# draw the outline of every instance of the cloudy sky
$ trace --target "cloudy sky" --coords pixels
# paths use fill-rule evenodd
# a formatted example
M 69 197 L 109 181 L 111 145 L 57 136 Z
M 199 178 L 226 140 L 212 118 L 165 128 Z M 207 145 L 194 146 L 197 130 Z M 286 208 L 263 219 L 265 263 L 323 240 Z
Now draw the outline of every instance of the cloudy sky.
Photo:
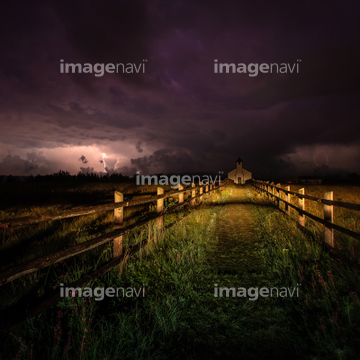
M 326 2 L 303 1 L 299 2 L 186 0 L 156 1 L 89 0 L 55 1 L 3 0 L 0 5 L 0 174 L 24 175 L 53 173 L 62 169 L 72 173 L 94 171 L 117 171 L 125 174 L 171 172 L 227 172 L 233 169 L 235 161 L 240 155 L 245 167 L 257 177 L 269 177 L 275 174 L 311 174 L 317 166 L 326 165 L 334 171 L 354 172 L 360 170 L 360 41 L 359 6 L 356 1 Z M 301 58 L 299 73 L 261 73 L 252 77 L 245 73 L 214 74 L 214 59 L 226 63 L 294 63 Z M 60 73 L 60 58 L 69 63 L 134 63 L 138 65 L 146 59 L 145 72 L 137 74 L 107 73 L 100 77 L 90 73 L 72 74 Z

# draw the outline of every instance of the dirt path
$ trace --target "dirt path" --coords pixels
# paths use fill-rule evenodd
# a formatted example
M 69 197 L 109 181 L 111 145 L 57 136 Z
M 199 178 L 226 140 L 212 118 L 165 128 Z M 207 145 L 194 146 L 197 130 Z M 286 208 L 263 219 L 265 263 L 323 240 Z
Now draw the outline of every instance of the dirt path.
M 270 270 L 265 262 L 264 254 L 267 250 L 264 240 L 260 238 L 258 204 L 251 202 L 251 196 L 247 196 L 249 190 L 245 187 L 234 187 L 233 193 L 228 203 L 225 202 L 217 216 L 215 233 L 216 241 L 213 252 L 209 253 L 209 260 L 216 275 L 215 281 L 219 287 L 240 287 L 248 289 L 252 287 L 270 287 L 276 285 L 277 275 Z M 211 355 L 207 354 L 209 359 L 262 359 L 298 359 L 294 356 L 291 342 L 284 340 L 289 330 L 288 320 L 284 315 L 283 305 L 275 299 L 263 298 L 256 301 L 251 301 L 247 298 L 233 297 L 226 298 L 222 297 L 216 300 L 217 320 L 226 319 L 223 344 L 225 349 L 221 354 Z
M 257 237 L 257 221 L 254 215 L 257 205 L 251 203 L 247 194 L 248 190 L 243 187 L 234 188 L 233 196 L 230 203 L 225 205 L 224 211 L 217 217 L 216 235 L 218 239 L 217 250 L 218 256 L 214 264 L 218 270 L 219 274 L 230 274 L 237 275 L 241 274 L 246 277 L 256 277 L 264 272 L 261 255 L 256 251 L 254 251 L 259 244 L 259 240 Z

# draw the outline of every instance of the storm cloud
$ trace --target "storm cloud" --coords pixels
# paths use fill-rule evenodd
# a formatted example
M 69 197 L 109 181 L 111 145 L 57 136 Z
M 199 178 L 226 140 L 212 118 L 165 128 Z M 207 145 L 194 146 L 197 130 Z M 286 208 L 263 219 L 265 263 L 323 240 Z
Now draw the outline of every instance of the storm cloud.
M 359 122 L 360 52 L 359 25 L 355 1 L 332 2 L 325 5 L 308 1 L 288 3 L 231 1 L 221 4 L 217 1 L 114 1 L 35 1 L 15 0 L 1 2 L 0 40 L 3 47 L 0 58 L 0 172 L 4 174 L 30 174 L 56 172 L 61 169 L 73 172 L 106 172 L 99 160 L 104 158 L 109 171 L 118 171 L 131 175 L 138 171 L 151 173 L 214 172 L 231 170 L 237 157 L 242 156 L 246 167 L 257 177 L 281 174 L 285 176 L 312 172 L 316 163 L 337 171 L 352 172 L 360 169 L 360 127 Z M 214 74 L 214 60 L 230 63 L 294 63 L 301 58 L 299 74 L 259 74 L 255 78 L 244 74 Z M 100 77 L 89 74 L 60 74 L 60 59 L 72 63 L 140 63 L 146 58 L 146 71 L 135 74 L 107 73 Z

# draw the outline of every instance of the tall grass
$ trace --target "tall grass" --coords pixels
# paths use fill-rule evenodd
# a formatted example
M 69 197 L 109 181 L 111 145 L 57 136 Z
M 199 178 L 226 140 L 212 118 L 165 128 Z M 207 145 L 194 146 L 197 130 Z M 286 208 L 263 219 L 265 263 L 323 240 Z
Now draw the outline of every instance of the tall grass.
M 348 265 L 333 257 L 319 243 L 304 236 L 288 218 L 271 206 L 265 197 L 247 188 L 248 198 L 236 204 L 226 205 L 236 199 L 238 187 L 228 187 L 198 209 L 193 209 L 186 218 L 165 232 L 159 232 L 154 224 L 145 226 L 126 236 L 124 246 L 134 245 L 151 234 L 151 244 L 120 266 L 90 283 L 89 287 L 140 287 L 146 285 L 146 297 L 105 297 L 103 301 L 75 297 L 64 299 L 56 307 L 29 321 L 22 327 L 10 334 L 3 334 L 0 358 L 9 359 L 137 359 L 229 359 L 237 358 L 258 359 L 357 359 L 359 350 L 360 300 L 359 274 Z M 32 282 L 45 287 L 61 283 L 67 284 L 80 278 L 89 268 L 96 268 L 112 257 L 110 244 L 53 267 L 47 272 L 39 272 L 14 282 L 7 287 L 8 300 Z M 226 286 L 292 287 L 300 283 L 300 298 L 260 298 L 256 301 L 240 298 L 214 298 L 214 283 L 220 283 Z M 236 218 L 242 213 L 247 216 L 255 232 L 244 235 Z M 226 233 L 228 243 L 221 246 L 223 223 L 230 219 L 234 229 Z M 164 223 L 173 222 L 174 215 Z
M 360 298 L 360 276 L 358 270 L 331 255 L 321 244 L 321 238 L 313 240 L 304 236 L 284 214 L 264 208 L 257 207 L 258 216 L 262 219 L 259 223 L 263 239 L 266 244 L 264 255 L 267 261 L 267 266 L 278 274 L 279 283 L 286 284 L 301 284 L 301 296 L 297 302 L 285 303 L 291 314 L 292 320 L 307 340 L 308 351 L 317 359 L 357 359 L 360 348 Z M 266 203 L 267 199 L 262 195 L 253 195 L 253 197 L 262 200 Z
M 195 210 L 187 219 L 177 224 L 169 231 L 165 233 L 158 231 L 155 224 L 144 227 L 126 237 L 124 246 L 134 245 L 146 237 L 149 229 L 152 239 L 150 245 L 120 267 L 114 269 L 101 278 L 88 285 L 92 287 L 141 287 L 146 284 L 146 296 L 142 298 L 107 298 L 101 302 L 91 299 L 72 298 L 61 301 L 55 309 L 47 311 L 36 319 L 31 320 L 22 328 L 7 337 L 3 349 L 2 358 L 32 358 L 62 359 L 79 358 L 83 359 L 102 358 L 120 358 L 133 359 L 164 358 L 174 351 L 166 345 L 167 350 L 160 350 L 169 340 L 176 341 L 176 332 L 182 325 L 181 319 L 194 304 L 190 299 L 198 297 L 193 287 L 194 279 L 210 270 L 205 261 L 205 251 L 207 240 L 212 234 L 208 232 L 214 225 L 215 210 Z M 111 259 L 111 245 L 106 245 L 90 254 L 80 256 L 75 262 L 64 262 L 52 267 L 52 275 L 44 274 L 39 277 L 57 284 L 61 282 L 67 284 L 80 278 L 83 273 L 98 266 L 95 259 L 101 255 L 104 261 Z M 10 302 L 11 295 L 24 296 L 25 291 L 18 290 L 41 282 L 36 274 L 15 281 L 7 287 L 7 294 L 2 294 L 3 299 L 8 298 L 3 303 Z M 26 286 L 20 287 L 20 281 Z M 44 340 L 48 345 L 44 347 Z

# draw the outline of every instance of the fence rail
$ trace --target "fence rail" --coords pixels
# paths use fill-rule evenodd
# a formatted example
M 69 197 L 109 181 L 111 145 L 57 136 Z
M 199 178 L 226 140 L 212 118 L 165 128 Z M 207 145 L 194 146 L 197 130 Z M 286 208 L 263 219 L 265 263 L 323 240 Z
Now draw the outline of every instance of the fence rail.
M 156 196 L 137 200 L 123 201 L 123 194 L 116 191 L 114 195 L 114 203 L 83 208 L 79 210 L 70 210 L 48 215 L 41 217 L 31 217 L 14 219 L 0 223 L 0 226 L 7 227 L 23 226 L 35 224 L 45 221 L 51 221 L 87 215 L 105 211 L 114 211 L 114 231 L 105 234 L 84 242 L 47 255 L 9 269 L 0 274 L 0 286 L 11 282 L 23 276 L 27 275 L 95 248 L 113 240 L 113 259 L 103 265 L 98 269 L 87 274 L 77 281 L 70 285 L 70 287 L 82 287 L 95 278 L 109 271 L 116 266 L 136 253 L 150 242 L 149 238 L 144 240 L 130 248 L 129 252 L 124 253 L 122 247 L 123 236 L 131 231 L 152 221 L 156 220 L 159 230 L 163 229 L 163 221 L 164 215 L 170 211 L 181 207 L 187 204 L 195 205 L 201 203 L 205 194 L 212 195 L 227 183 L 226 179 L 225 181 L 207 185 L 200 184 L 196 186 L 194 183 L 191 187 L 184 189 L 181 184 L 178 191 L 169 191 L 165 193 L 163 188 L 158 187 Z M 26 321 L 29 317 L 37 315 L 49 307 L 53 306 L 60 298 L 58 291 L 54 290 L 51 294 L 40 299 L 37 304 L 30 309 L 19 312 L 16 317 L 4 322 L 3 326 L 7 329 L 12 329 Z M 152 202 L 156 202 L 156 209 L 157 213 L 150 216 L 129 226 L 123 227 L 124 218 L 123 213 L 124 208 L 127 207 L 146 204 Z M 170 197 L 178 197 L 179 203 L 165 208 L 163 200 Z M 190 192 L 190 197 L 184 201 L 184 195 Z M 166 227 L 169 228 L 178 222 L 178 220 Z
M 191 188 L 178 191 L 170 191 L 166 193 L 149 197 L 149 198 L 134 200 L 122 201 L 106 204 L 93 206 L 89 206 L 81 208 L 54 212 L 51 214 L 40 216 L 33 216 L 17 218 L 1 221 L 0 222 L 0 228 L 5 228 L 32 225 L 47 221 L 53 221 L 93 214 L 101 212 L 114 210 L 120 208 L 142 205 L 171 197 L 175 197 L 182 193 L 182 194 L 199 189 L 204 187 L 205 185 L 201 186 L 199 185 Z
M 334 229 L 353 238 L 360 240 L 360 234 L 351 230 L 338 225 L 333 222 L 334 206 L 353 210 L 360 211 L 360 205 L 358 204 L 336 201 L 333 200 L 333 193 L 332 191 L 325 193 L 324 198 L 314 197 L 316 196 L 305 195 L 305 189 L 303 188 L 299 190 L 299 192 L 290 191 L 290 185 L 285 188 L 281 188 L 280 184 L 276 184 L 258 180 L 253 180 L 252 185 L 260 191 L 265 193 L 273 199 L 278 207 L 281 208 L 281 203 L 285 203 L 285 213 L 290 214 L 290 208 L 295 209 L 299 215 L 298 224 L 300 227 L 305 229 L 306 217 L 324 225 L 324 234 L 325 242 L 332 247 L 335 248 L 334 239 Z M 315 215 L 310 213 L 305 210 L 305 199 L 324 204 L 324 217 L 323 219 Z M 295 195 L 298 199 L 298 206 L 293 205 L 290 201 L 290 195 Z M 285 198 L 282 198 L 281 193 L 285 193 Z

